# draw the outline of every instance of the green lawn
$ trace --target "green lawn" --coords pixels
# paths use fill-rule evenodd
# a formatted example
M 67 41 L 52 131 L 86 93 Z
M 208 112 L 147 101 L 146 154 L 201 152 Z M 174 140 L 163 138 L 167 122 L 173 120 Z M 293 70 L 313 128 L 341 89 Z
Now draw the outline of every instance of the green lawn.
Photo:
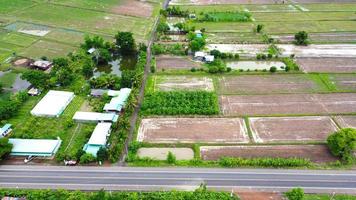
M 29 7 L 33 5 L 34 5 L 34 1 L 28 0 L 0 0 L 0 14 L 9 14 L 15 11 Z
M 76 48 L 72 46 L 69 45 L 56 42 L 47 41 L 43 40 L 40 40 L 28 47 L 19 52 L 18 54 L 25 57 L 34 58 L 42 58 L 40 57 L 45 56 L 48 58 L 53 58 L 65 56 L 69 53 L 74 51 Z
M 25 47 L 29 46 L 39 39 L 38 38 L 33 36 L 28 35 L 14 32 L 7 32 L 3 31 L 5 32 L 0 32 L 0 42 L 8 43 L 16 45 L 23 47 Z
M 93 130 L 95 125 L 87 124 L 80 124 L 74 123 L 73 126 L 67 126 L 72 122 L 72 117 L 76 111 L 78 111 L 84 101 L 84 97 L 76 96 L 66 109 L 62 115 L 58 118 L 52 118 L 36 117 L 31 115 L 30 112 L 32 109 L 42 97 L 30 97 L 19 110 L 17 115 L 7 121 L 13 125 L 13 134 L 10 136 L 13 138 L 25 138 L 48 139 L 55 139 L 59 136 L 62 140 L 62 144 L 56 157 L 66 154 L 70 156 L 74 156 L 78 149 L 82 148 L 91 134 Z M 70 143 L 72 136 L 73 136 L 72 142 Z

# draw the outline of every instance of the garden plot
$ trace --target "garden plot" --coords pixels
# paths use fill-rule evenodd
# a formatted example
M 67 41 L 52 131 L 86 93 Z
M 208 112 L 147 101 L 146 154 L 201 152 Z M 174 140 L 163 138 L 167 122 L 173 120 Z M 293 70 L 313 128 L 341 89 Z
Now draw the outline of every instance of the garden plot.
M 332 84 L 335 85 L 336 89 L 338 90 L 345 91 L 349 91 L 353 92 L 356 91 L 356 75 L 354 74 L 330 74 L 328 77 Z
M 333 162 L 337 160 L 330 152 L 327 146 L 323 145 L 273 145 L 269 146 L 204 146 L 200 147 L 201 156 L 203 160 L 217 160 L 223 157 L 231 157 L 254 158 L 300 158 L 309 159 L 313 162 L 320 163 Z
M 165 55 L 161 55 L 156 57 L 156 61 L 157 67 L 158 70 L 167 69 L 167 70 L 172 69 L 178 70 L 180 69 L 184 69 L 199 68 L 200 66 L 200 64 L 191 60 L 186 57 L 175 56 Z
M 312 33 L 308 35 L 310 36 L 311 43 L 355 43 L 356 41 L 356 33 Z M 294 35 L 274 35 L 276 36 L 271 36 L 280 42 L 285 43 L 290 43 L 294 42 Z
M 301 68 L 304 72 L 334 72 L 338 73 L 343 72 L 356 72 L 356 58 L 297 58 L 297 63 Z
M 281 56 L 289 56 L 293 54 L 297 57 L 356 57 L 356 44 L 334 44 L 320 45 L 298 46 L 290 44 L 280 44 L 277 45 L 281 52 Z M 259 44 L 210 44 L 206 46 L 210 50 L 216 49 L 222 52 L 229 53 L 238 53 L 247 56 L 256 56 L 256 54 L 265 52 L 266 54 L 269 45 Z
M 198 90 L 213 91 L 214 89 L 213 82 L 211 78 L 205 77 L 182 76 L 156 76 L 155 79 L 155 89 L 157 89 L 161 91 L 166 91 L 183 90 L 187 91 L 188 90 Z
M 248 143 L 249 139 L 244 121 L 243 119 L 235 118 L 152 118 L 148 119 L 143 119 L 140 126 L 137 139 L 139 142 L 158 143 L 224 143 L 229 144 L 244 143 Z
M 226 63 L 227 67 L 238 70 L 245 70 L 243 71 L 249 70 L 253 71 L 256 70 L 268 70 L 273 66 L 277 68 L 277 70 L 285 70 L 283 69 L 287 66 L 282 62 L 276 61 L 229 61 Z
M 30 58 L 42 58 L 40 57 L 45 56 L 48 58 L 54 58 L 64 56 L 71 52 L 73 52 L 76 48 L 72 46 L 60 43 L 53 42 L 49 41 L 39 40 L 32 45 L 27 48 L 23 49 L 19 54 L 19 55 Z
M 345 128 L 356 128 L 356 116 L 337 116 L 336 118 L 335 116 L 335 121 L 337 122 L 340 127 Z
M 146 157 L 157 160 L 166 160 L 169 152 L 170 152 L 175 155 L 176 159 L 179 160 L 190 160 L 194 158 L 194 153 L 192 149 L 190 148 L 140 148 L 138 151 L 137 155 L 141 158 L 145 158 Z
M 311 141 L 324 142 L 330 134 L 338 130 L 338 128 L 334 121 L 328 116 L 308 116 L 306 117 L 280 117 L 258 118 L 249 118 L 250 125 L 254 142 L 261 143 L 269 143 L 292 142 L 309 142 Z
M 224 76 L 219 79 L 219 94 L 260 94 L 283 93 L 303 93 L 321 91 L 325 91 L 325 89 L 320 86 L 310 79 L 305 75 L 244 75 L 240 76 Z
M 6 30 L 15 31 L 31 35 L 38 36 L 42 37 L 50 33 L 51 30 L 52 29 L 47 26 L 36 24 L 20 22 L 15 22 L 5 27 Z
M 225 96 L 227 95 L 220 96 L 221 109 L 224 115 L 229 116 L 259 116 L 289 114 L 297 115 L 306 114 L 339 114 L 356 113 L 356 94 L 350 93 L 335 93 L 331 94 L 295 94 L 261 95 L 233 95 Z

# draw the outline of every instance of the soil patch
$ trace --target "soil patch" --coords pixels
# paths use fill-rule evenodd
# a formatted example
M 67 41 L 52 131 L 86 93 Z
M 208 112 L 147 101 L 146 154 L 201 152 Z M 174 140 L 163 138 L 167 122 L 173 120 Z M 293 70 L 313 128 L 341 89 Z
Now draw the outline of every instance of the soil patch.
M 352 91 L 352 92 L 356 91 L 356 75 L 352 74 L 330 74 L 329 77 L 330 81 L 335 85 L 338 90 L 347 91 Z
M 356 113 L 356 94 L 352 93 L 334 93 L 332 94 L 290 94 L 268 95 L 238 95 L 225 96 L 227 95 L 220 96 L 221 109 L 224 115 L 235 116 L 248 115 L 253 116 L 287 114 L 338 114 Z
M 265 143 L 288 142 L 308 142 L 310 141 L 325 142 L 328 136 L 332 133 L 338 130 L 337 126 L 331 118 L 326 116 L 308 116 L 306 117 L 280 117 L 258 118 L 250 118 L 250 124 L 253 137 L 254 141 L 258 143 Z
M 151 17 L 153 10 L 153 6 L 149 3 L 144 2 L 135 0 L 125 0 L 121 5 L 117 6 L 115 6 L 112 10 L 114 13 L 122 15 L 127 15 L 132 16 L 143 17 L 147 18 Z
M 356 72 L 356 58 L 299 58 L 298 57 L 297 62 L 303 71 L 308 72 Z
M 204 146 L 200 147 L 201 155 L 203 160 L 217 160 L 222 157 L 232 157 L 255 158 L 262 158 L 266 157 L 279 158 L 302 158 L 309 159 L 313 162 L 322 163 L 328 162 L 332 162 L 338 160 L 329 151 L 327 145 L 272 145 L 268 146 L 212 146 Z
M 190 160 L 194 158 L 194 153 L 192 149 L 190 148 L 140 148 L 137 153 L 140 158 L 148 157 L 152 159 L 159 160 L 166 160 L 167 158 L 168 153 L 171 152 L 174 154 L 177 160 Z
M 143 119 L 140 126 L 137 139 L 139 142 L 158 143 L 229 143 L 233 144 L 238 143 L 248 143 L 249 141 L 245 124 L 243 119 L 237 118 L 152 118 L 148 119 Z
M 282 195 L 281 193 L 273 192 L 251 191 L 253 190 L 239 190 L 237 191 L 235 190 L 236 195 L 242 200 L 283 200 Z
M 323 90 L 319 86 L 309 79 L 304 75 L 243 75 L 241 76 L 225 76 L 219 79 L 219 92 L 222 94 L 260 94 L 283 93 L 302 93 L 313 92 Z
M 356 41 L 356 33 L 310 33 L 309 35 L 312 43 L 352 43 Z M 277 35 L 272 37 L 278 40 L 279 42 L 284 43 L 292 43 L 294 40 L 294 35 Z
M 211 78 L 203 77 L 198 77 L 178 76 L 165 76 L 163 77 L 156 77 L 156 83 L 155 87 L 159 90 L 164 91 L 185 90 L 196 90 L 213 91 L 214 89 L 213 82 Z
M 22 67 L 26 67 L 29 66 L 32 61 L 33 60 L 25 58 L 21 58 L 19 59 L 18 59 L 15 61 L 13 63 L 14 66 Z
M 343 128 L 356 128 L 356 116 L 339 116 L 335 117 L 335 119 L 339 126 L 341 126 Z
M 283 0 L 191 0 L 187 1 L 177 0 L 172 0 L 170 3 L 170 5 L 205 5 L 224 4 L 269 4 L 282 3 L 283 1 Z M 285 2 L 286 2 L 285 0 L 284 1 Z
M 277 68 L 277 70 L 283 70 L 286 66 L 283 62 L 267 61 L 230 61 L 226 63 L 227 65 L 227 67 L 229 67 L 233 69 L 251 70 L 268 70 L 273 66 Z
M 167 70 L 172 69 L 184 69 L 199 68 L 201 67 L 199 63 L 193 61 L 188 59 L 187 57 L 183 57 L 166 55 L 161 55 L 156 57 L 156 61 L 157 67 L 158 70 L 167 69 Z

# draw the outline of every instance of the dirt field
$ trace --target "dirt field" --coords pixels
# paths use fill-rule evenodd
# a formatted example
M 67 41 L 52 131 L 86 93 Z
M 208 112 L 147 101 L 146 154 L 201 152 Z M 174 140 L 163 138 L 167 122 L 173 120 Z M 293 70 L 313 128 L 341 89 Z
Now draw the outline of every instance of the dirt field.
M 310 34 L 309 34 L 311 42 L 314 43 L 354 43 L 356 40 L 356 33 L 312 33 Z M 278 40 L 283 43 L 292 43 L 294 40 L 294 35 L 280 35 L 276 36 L 271 36 L 274 38 Z
M 194 153 L 192 149 L 190 148 L 140 148 L 138 151 L 137 155 L 141 158 L 148 157 L 157 160 L 166 160 L 167 158 L 168 153 L 171 152 L 175 155 L 177 160 L 189 160 L 194 158 Z
M 249 141 L 245 124 L 243 120 L 238 118 L 152 118 L 148 119 L 143 119 L 140 126 L 137 139 L 139 142 L 158 143 L 229 143 L 233 144 L 238 143 L 248 143 Z
M 166 70 L 173 69 L 190 69 L 194 67 L 195 68 L 200 68 L 200 64 L 190 60 L 188 58 L 184 57 L 175 56 L 165 55 L 161 55 L 156 57 L 157 70 L 168 69 Z
M 355 92 L 356 90 L 356 75 L 354 74 L 330 74 L 329 77 L 330 81 L 335 85 L 338 90 Z
M 339 116 L 335 117 L 336 122 L 343 128 L 356 128 L 356 116 Z
M 304 75 L 244 75 L 240 76 L 225 76 L 219 79 L 219 93 L 224 94 L 261 94 L 284 93 L 302 93 L 313 92 L 322 90 L 322 88 Z
M 220 101 L 221 109 L 224 115 L 233 116 L 239 116 L 248 115 L 253 116 L 287 114 L 321 114 L 356 113 L 356 94 L 348 93 L 335 93 L 333 94 L 290 94 L 268 95 L 248 95 L 250 96 L 242 95 L 220 96 Z
M 155 83 L 155 90 L 157 89 L 161 91 L 165 91 L 184 90 L 198 90 L 213 91 L 214 87 L 213 82 L 211 78 L 203 77 L 182 76 L 156 76 Z
M 271 157 L 290 158 L 294 157 L 310 159 L 311 161 L 319 163 L 328 162 L 332 162 L 337 160 L 329 151 L 327 146 L 323 145 L 272 145 L 268 146 L 219 146 L 204 146 L 200 147 L 201 156 L 203 160 L 216 160 L 223 156 L 228 157 L 242 157 L 246 158 L 267 157 Z
M 153 9 L 153 7 L 152 5 L 148 3 L 135 0 L 127 0 L 122 4 L 113 8 L 112 11 L 117 14 L 128 15 L 132 16 L 143 17 L 147 18 L 151 17 Z
M 281 117 L 259 118 L 250 118 L 250 125 L 254 141 L 258 143 L 265 143 L 288 142 L 301 142 L 318 141 L 322 142 L 326 141 L 328 135 L 338 130 L 337 126 L 331 118 L 326 116 L 317 117 L 313 116 L 306 117 Z
M 234 191 L 238 197 L 242 200 L 283 200 L 282 195 L 281 193 L 273 192 L 267 192 L 252 190 L 243 190 L 239 189 L 238 191 L 234 190 Z
M 308 72 L 356 72 L 356 58 L 299 58 L 298 57 L 297 62 L 303 71 Z

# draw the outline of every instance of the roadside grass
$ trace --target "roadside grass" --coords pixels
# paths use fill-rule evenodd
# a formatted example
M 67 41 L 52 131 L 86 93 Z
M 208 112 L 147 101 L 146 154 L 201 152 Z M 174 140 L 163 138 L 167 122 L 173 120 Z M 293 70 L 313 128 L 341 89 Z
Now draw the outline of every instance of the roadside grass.
M 356 200 L 356 196 L 355 195 L 337 194 L 329 194 L 331 195 L 325 194 L 305 194 L 303 199 L 306 200 Z
M 58 153 L 56 155 L 57 158 L 61 157 L 65 155 L 74 156 L 78 149 L 82 148 L 84 144 L 90 135 L 94 128 L 94 125 L 82 124 L 80 125 L 72 121 L 72 117 L 74 114 L 81 106 L 84 101 L 84 97 L 76 96 L 73 100 L 68 106 L 62 115 L 58 118 L 54 118 L 36 117 L 31 115 L 30 112 L 43 96 L 39 97 L 30 97 L 23 105 L 15 116 L 7 121 L 9 123 L 13 125 L 13 132 L 11 136 L 13 138 L 40 139 L 55 139 L 60 136 L 62 143 Z M 75 137 L 69 148 L 65 151 L 73 134 L 75 134 Z M 78 125 L 81 128 L 77 128 Z

